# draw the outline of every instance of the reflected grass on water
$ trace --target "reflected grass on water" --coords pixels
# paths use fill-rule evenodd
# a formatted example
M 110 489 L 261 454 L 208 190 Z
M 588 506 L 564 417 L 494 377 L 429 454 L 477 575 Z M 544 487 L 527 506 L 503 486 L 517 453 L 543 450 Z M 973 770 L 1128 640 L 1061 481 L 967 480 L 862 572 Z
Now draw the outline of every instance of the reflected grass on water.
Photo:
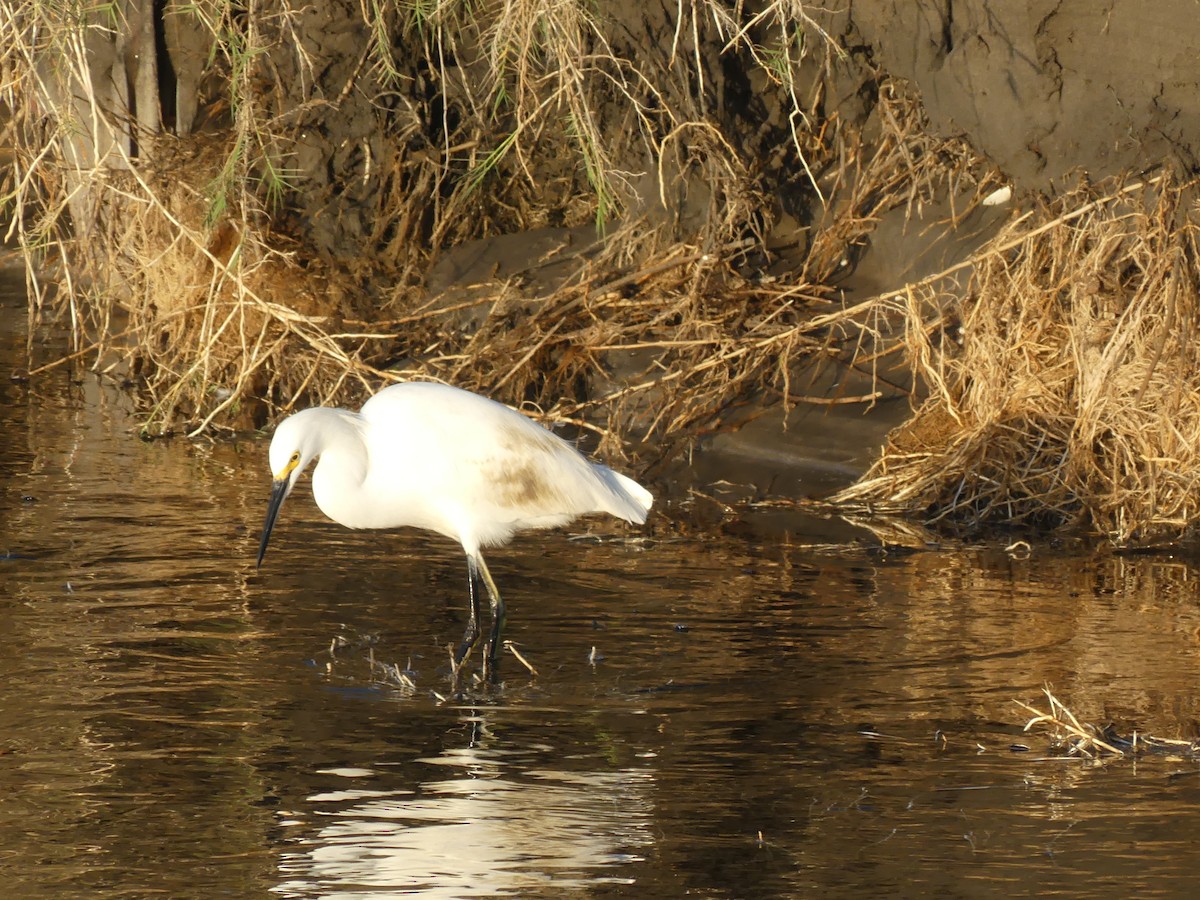
M 1190 742 L 1200 721 L 1200 583 L 1192 557 L 1059 552 L 1035 542 L 1024 559 L 991 545 L 928 544 L 906 553 L 885 552 L 829 523 L 754 508 L 697 528 L 689 506 L 666 504 L 645 541 L 615 542 L 550 535 L 516 543 L 493 567 L 513 609 L 509 635 L 538 674 L 505 657 L 498 689 L 447 701 L 448 647 L 463 633 L 461 553 L 453 545 L 413 533 L 343 533 L 298 495 L 272 553 L 279 569 L 257 575 L 253 563 L 263 500 L 262 441 L 212 445 L 134 441 L 116 396 L 88 379 L 44 396 L 9 383 L 0 421 L 0 513 L 7 556 L 0 565 L 0 870 L 16 896 L 350 896 L 411 890 L 435 896 L 791 896 L 870 893 L 1055 893 L 1189 890 L 1200 858 L 1188 835 L 1200 826 L 1200 779 L 1186 754 L 1142 753 L 1098 767 L 1042 754 L 1013 699 L 1035 704 L 1050 683 L 1080 721 Z

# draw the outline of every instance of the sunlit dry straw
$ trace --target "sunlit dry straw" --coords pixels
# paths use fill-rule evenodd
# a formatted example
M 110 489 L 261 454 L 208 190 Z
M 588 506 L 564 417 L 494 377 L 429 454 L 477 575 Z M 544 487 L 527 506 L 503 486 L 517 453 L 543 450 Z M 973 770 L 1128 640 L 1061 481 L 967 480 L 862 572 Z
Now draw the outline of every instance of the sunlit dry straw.
M 521 652 L 511 640 L 504 640 L 504 645 L 517 659 L 526 668 L 530 675 L 535 677 L 539 674 L 537 670 Z
M 1046 687 L 1043 691 L 1049 703 L 1049 710 L 1044 712 L 1019 700 L 1013 702 L 1034 715 L 1023 728 L 1026 733 L 1036 726 L 1050 726 L 1057 742 L 1065 747 L 1067 755 L 1079 755 L 1091 759 L 1106 754 L 1116 757 L 1124 757 L 1125 752 L 1100 738 L 1100 730 L 1094 726 L 1081 724 L 1072 712 L 1054 696 L 1050 688 Z
M 648 54 L 611 10 L 567 0 L 501 0 L 480 4 L 379 2 L 362 6 L 364 47 L 349 59 L 324 60 L 299 27 L 296 7 L 265 0 L 251 17 L 229 0 L 167 5 L 210 43 L 202 79 L 211 90 L 207 130 L 169 135 L 97 94 L 85 38 L 117 44 L 124 22 L 96 8 L 77 18 L 39 0 L 20 0 L 0 7 L 0 66 L 17 149 L 11 189 L 17 234 L 32 263 L 51 253 L 62 265 L 56 304 L 44 269 L 30 267 L 35 316 L 56 307 L 73 325 L 72 357 L 138 381 L 147 398 L 146 434 L 262 426 L 299 403 L 351 402 L 387 381 L 420 378 L 446 381 L 539 410 L 545 419 L 591 429 L 604 455 L 620 453 L 634 425 L 667 455 L 756 403 L 870 403 L 879 393 L 816 397 L 796 376 L 815 357 L 877 375 L 912 304 L 903 296 L 843 309 L 831 284 L 886 211 L 917 208 L 950 189 L 967 196 L 989 178 L 965 144 L 932 138 L 914 95 L 877 72 L 878 102 L 865 128 L 824 113 L 823 89 L 800 90 L 802 56 L 842 53 L 801 0 L 774 0 L 741 19 L 709 0 L 679 6 L 672 48 Z M 601 227 L 555 282 L 534 288 L 533 270 L 434 298 L 423 287 L 433 260 L 473 239 L 591 223 Z M 716 97 L 710 76 L 723 53 L 741 53 L 762 70 L 791 137 L 782 146 L 747 146 L 712 114 Z M 783 277 L 760 277 L 779 252 L 766 239 L 782 209 L 774 198 L 782 179 L 796 195 L 816 190 L 818 214 Z M 359 243 L 314 246 L 313 222 L 361 211 Z M 313 135 L 341 125 L 342 113 L 377 125 L 324 158 Z M 304 96 L 280 78 L 292 72 Z M 37 359 L 35 373 L 57 363 Z
M 905 310 L 907 353 L 925 397 L 911 420 L 893 432 L 879 460 L 861 481 L 839 494 L 835 501 L 915 514 L 932 522 L 1024 524 L 1077 527 L 1102 533 L 1118 543 L 1176 538 L 1200 516 L 1200 367 L 1194 333 L 1200 314 L 1197 296 L 1196 185 L 1176 183 L 1165 173 L 1146 182 L 1111 186 L 1102 193 L 1085 186 L 1014 224 L 971 261 L 970 279 L 956 304 L 939 303 L 931 285 L 910 289 Z M 961 323 L 962 345 L 937 338 L 949 314 Z

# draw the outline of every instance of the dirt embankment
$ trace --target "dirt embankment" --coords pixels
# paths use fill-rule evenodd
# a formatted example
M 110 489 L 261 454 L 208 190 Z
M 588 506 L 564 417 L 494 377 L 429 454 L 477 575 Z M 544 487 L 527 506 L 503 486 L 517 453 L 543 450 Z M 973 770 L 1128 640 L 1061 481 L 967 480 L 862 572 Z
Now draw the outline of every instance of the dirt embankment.
M 936 469 L 957 428 L 987 443 L 992 412 L 962 405 L 984 373 L 969 331 L 979 306 L 1012 298 L 1032 309 L 1068 309 L 1061 328 L 1087 322 L 1088 336 L 1055 352 L 1084 368 L 1056 373 L 1064 455 L 1083 447 L 1071 417 L 1090 414 L 1094 435 L 1120 432 L 1103 405 L 1082 410 L 1071 392 L 1101 371 L 1084 367 L 1140 346 L 1145 384 L 1132 399 L 1153 408 L 1155 385 L 1182 377 L 1183 343 L 1129 340 L 1127 308 L 1166 285 L 1171 309 L 1143 308 L 1139 329 L 1190 320 L 1194 278 L 1192 174 L 1200 145 L 1200 71 L 1189 2 L 1128 4 L 943 2 L 698 4 L 556 3 L 457 4 L 263 3 L 252 21 L 235 3 L 137 0 L 124 19 L 66 19 L 43 4 L 18 4 L 2 27 L 17 161 L 8 183 L 23 214 L 16 231 L 35 262 L 49 248 L 74 276 L 54 294 L 39 274 L 33 280 L 36 307 L 72 311 L 84 360 L 121 356 L 149 391 L 149 432 L 260 425 L 298 403 L 349 401 L 389 379 L 435 377 L 540 408 L 547 418 L 592 432 L 604 452 L 630 451 L 629 434 L 651 438 L 643 450 L 666 460 L 696 446 L 767 462 L 769 490 L 790 494 L 807 488 L 777 472 L 819 470 L 822 486 L 844 482 L 863 469 L 884 429 L 918 406 L 901 444 Z M 1079 490 L 1114 493 L 1116 445 L 1073 467 L 1082 477 L 1048 519 L 1080 520 Z M 995 462 L 959 452 L 970 472 L 946 472 L 958 508 L 963 485 Z M 1035 258 L 1057 275 L 1035 285 L 1004 282 Z M 908 503 L 919 514 L 947 508 L 942 487 Z M 865 407 L 885 411 L 879 428 L 843 427 Z M 988 315 L 989 353 L 1007 356 L 994 340 L 1012 317 Z M 1046 433 L 1030 426 L 1008 448 L 1046 447 Z M 944 379 L 942 360 L 965 360 L 957 381 Z M 1111 518 L 1098 526 L 1128 536 L 1139 529 Z M 1193 515 L 1175 503 L 1174 525 Z
M 1021 191 L 1048 191 L 1061 178 L 1081 169 L 1095 179 L 1155 167 L 1170 161 L 1192 172 L 1200 159 L 1200 58 L 1196 51 L 1198 29 L 1195 5 L 1187 0 L 1153 0 L 1143 3 L 1063 3 L 1056 0 L 1018 4 L 997 4 L 979 0 L 901 3 L 851 3 L 845 16 L 883 68 L 917 86 L 931 127 L 944 134 L 962 134 L 1004 172 Z
M 962 137 L 997 166 L 1015 192 L 1010 221 L 998 234 L 968 250 L 972 264 L 953 295 L 962 333 L 949 355 L 919 339 L 908 344 L 920 393 L 915 416 L 893 434 L 865 479 L 837 496 L 842 503 L 857 501 L 950 522 L 1028 522 L 1094 529 L 1121 543 L 1169 540 L 1189 530 L 1200 516 L 1200 421 L 1192 398 L 1196 395 L 1197 227 L 1200 223 L 1195 176 L 1200 145 L 1200 59 L 1195 52 L 1195 8 L 1187 3 L 1165 0 L 1144 4 L 990 4 L 981 2 L 854 4 L 843 14 L 879 65 L 919 88 L 930 130 Z

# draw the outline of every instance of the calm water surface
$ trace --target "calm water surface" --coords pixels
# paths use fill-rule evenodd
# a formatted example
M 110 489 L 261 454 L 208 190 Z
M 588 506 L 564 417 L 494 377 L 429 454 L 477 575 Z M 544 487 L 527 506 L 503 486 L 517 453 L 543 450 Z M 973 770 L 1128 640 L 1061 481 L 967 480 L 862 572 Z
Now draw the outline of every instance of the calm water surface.
M 644 531 L 607 524 L 521 540 L 489 559 L 510 606 L 509 633 L 539 670 L 535 679 L 509 656 L 501 688 L 447 702 L 447 646 L 462 634 L 466 571 L 458 548 L 419 533 L 349 533 L 322 519 L 305 485 L 286 506 L 261 574 L 252 564 L 269 485 L 265 443 L 140 442 L 122 394 L 65 369 L 26 385 L 8 380 L 24 349 L 23 300 L 12 290 L 0 305 L 0 807 L 0 875 L 12 896 L 360 898 L 419 894 L 435 897 L 785 897 L 939 893 L 946 897 L 1117 892 L 1166 897 L 1192 889 L 1200 867 L 1200 766 L 1165 754 L 1098 766 L 1046 757 L 1046 733 L 1022 734 L 1027 715 L 1013 700 L 1037 702 L 1046 683 L 1083 718 L 1166 737 L 1194 737 L 1200 717 L 1200 584 L 1193 559 L 1061 552 L 1036 544 L 1029 560 L 1010 559 L 998 546 L 952 546 L 886 554 L 849 526 L 753 512 L 702 528 L 700 510 L 666 502 Z

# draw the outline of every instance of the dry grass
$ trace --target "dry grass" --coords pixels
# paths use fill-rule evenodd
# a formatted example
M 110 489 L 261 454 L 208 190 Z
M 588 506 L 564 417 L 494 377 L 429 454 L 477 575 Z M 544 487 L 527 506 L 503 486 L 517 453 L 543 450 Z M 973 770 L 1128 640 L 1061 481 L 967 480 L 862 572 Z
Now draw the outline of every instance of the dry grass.
M 882 133 L 866 155 L 857 130 L 834 122 L 826 131 L 828 144 L 812 144 L 811 155 L 827 172 L 828 214 L 814 233 L 803 271 L 796 280 L 770 280 L 742 267 L 763 249 L 761 234 L 739 235 L 733 226 L 760 197 L 729 194 L 718 205 L 727 212 L 722 244 L 677 242 L 630 265 L 594 265 L 548 296 L 530 298 L 513 289 L 501 296 L 480 328 L 470 335 L 443 327 L 444 311 L 431 307 L 396 320 L 425 354 L 395 372 L 401 377 L 431 377 L 492 392 L 500 387 L 539 406 L 550 420 L 576 424 L 600 434 L 602 451 L 619 451 L 619 435 L 637 431 L 655 439 L 657 454 L 668 455 L 752 402 L 761 403 L 764 392 L 788 405 L 803 401 L 802 392 L 791 384 L 795 369 L 815 358 L 846 366 L 883 351 L 892 327 L 871 304 L 844 309 L 828 286 L 853 246 L 869 234 L 877 217 L 890 208 L 923 202 L 976 163 L 964 146 L 930 139 L 922 128 L 919 106 L 904 92 L 886 84 L 881 102 Z M 745 183 L 730 177 L 727 186 Z
M 907 322 L 906 350 L 927 397 L 909 421 L 891 435 L 880 459 L 861 481 L 838 495 L 835 503 L 918 515 L 930 522 L 1063 526 L 1097 531 L 1119 544 L 1175 539 L 1200 515 L 1200 367 L 1194 338 L 1198 315 L 1195 183 L 1178 184 L 1166 173 L 1147 181 L 1082 187 L 1017 219 L 974 260 L 960 302 L 949 299 L 946 279 L 915 286 L 902 295 L 876 301 Z M 946 338 L 961 327 L 961 348 Z
M 1023 728 L 1027 732 L 1037 726 L 1049 727 L 1054 744 L 1054 750 L 1068 756 L 1078 756 L 1091 759 L 1107 756 L 1123 757 L 1125 752 L 1104 739 L 1102 730 L 1093 725 L 1080 723 L 1076 717 L 1048 688 L 1044 688 L 1044 693 L 1048 702 L 1048 710 L 1043 712 L 1032 706 L 1021 701 L 1015 701 L 1019 707 L 1034 715 Z
M 140 166 L 108 175 L 107 184 L 125 202 L 99 207 L 90 225 L 90 241 L 109 251 L 79 269 L 87 280 L 76 290 L 58 296 L 69 301 L 77 336 L 96 335 L 69 358 L 52 360 L 31 370 L 33 376 L 75 357 L 92 358 L 98 371 L 116 371 L 140 377 L 152 402 L 147 414 L 155 432 L 172 431 L 182 421 L 197 433 L 220 418 L 227 427 L 247 427 L 265 413 L 265 401 L 281 378 L 298 385 L 316 378 L 367 376 L 355 348 L 334 340 L 328 326 L 350 310 L 349 290 L 329 269 L 309 259 L 303 266 L 281 247 L 268 248 L 261 233 L 229 216 L 208 227 L 206 199 L 187 182 L 171 177 L 171 164 L 158 169 Z M 221 145 L 188 144 L 170 163 L 215 176 L 225 157 Z M 53 303 L 44 283 L 34 275 L 35 295 Z
M 804 97 L 796 75 L 806 53 L 836 51 L 797 0 L 770 4 L 751 22 L 735 21 L 716 0 L 681 9 L 671 47 L 639 45 L 604 16 L 625 10 L 558 0 L 514 0 L 485 4 L 352 4 L 369 36 L 357 59 L 329 58 L 305 37 L 305 18 L 335 9 L 271 0 L 249 19 L 231 1 L 210 0 L 173 11 L 213 38 L 213 52 L 197 86 L 203 131 L 177 138 L 121 114 L 123 98 L 97 96 L 91 40 L 107 47 L 126 26 L 111 9 L 68 10 L 37 0 L 23 0 L 0 9 L 0 45 L 17 163 L 5 188 L 15 233 L 28 254 L 34 314 L 59 313 L 71 322 L 77 348 L 69 359 L 136 376 L 147 395 L 147 434 L 259 426 L 300 403 L 352 403 L 387 380 L 430 378 L 449 381 L 597 432 L 603 453 L 620 453 L 631 430 L 654 438 L 659 453 L 669 454 L 762 393 L 795 403 L 792 375 L 799 362 L 816 354 L 842 365 L 873 352 L 886 336 L 875 310 L 842 310 L 828 287 L 845 259 L 887 209 L 918 204 L 972 176 L 976 163 L 965 146 L 928 137 L 916 101 L 881 75 L 870 143 L 848 122 L 822 116 L 820 89 Z M 475 237 L 591 222 L 603 225 L 595 246 L 553 289 L 537 294 L 519 280 L 485 285 L 463 299 L 425 295 L 422 277 L 441 252 Z M 771 159 L 774 174 L 719 121 L 713 85 L 722 53 L 741 54 L 757 66 L 786 114 L 786 140 Z M 787 279 L 763 280 L 773 178 L 785 172 L 807 184 L 822 205 L 821 219 L 806 235 L 807 253 Z M 361 140 L 320 145 L 320 133 L 344 122 L 372 124 Z M 311 226 L 336 216 L 328 247 Z M 64 361 L 36 360 L 35 374 Z
M 1157 753 L 1193 758 L 1200 752 L 1200 742 L 1158 737 L 1135 732 L 1127 738 L 1119 736 L 1111 729 L 1080 722 L 1073 712 L 1047 687 L 1043 689 L 1048 705 L 1045 711 L 1018 700 L 1015 704 L 1034 716 L 1024 726 L 1025 733 L 1037 728 L 1048 730 L 1051 741 L 1051 754 L 1097 761 L 1118 759 L 1149 753 Z

